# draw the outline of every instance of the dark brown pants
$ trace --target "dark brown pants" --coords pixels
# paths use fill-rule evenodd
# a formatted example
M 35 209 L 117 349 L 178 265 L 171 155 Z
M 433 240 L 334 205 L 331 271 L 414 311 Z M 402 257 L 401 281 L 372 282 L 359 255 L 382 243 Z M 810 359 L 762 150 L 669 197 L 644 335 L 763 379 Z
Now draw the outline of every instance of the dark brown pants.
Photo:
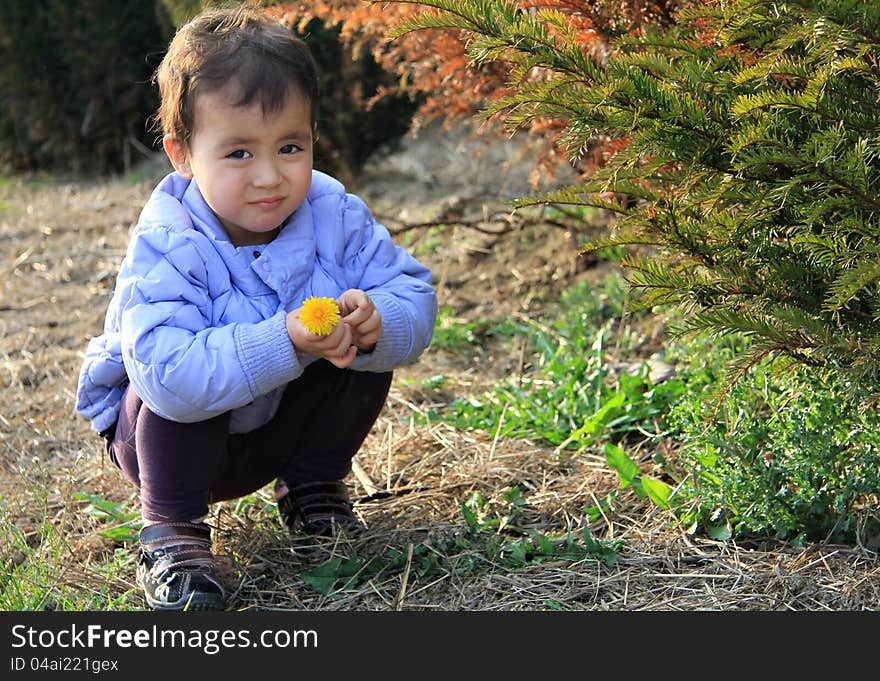
M 320 359 L 305 370 L 302 376 L 288 384 L 277 412 L 269 423 L 247 434 L 228 434 L 229 413 L 196 423 L 180 423 L 167 420 L 150 411 L 130 387 L 127 391 L 113 439 L 107 443 L 108 456 L 139 489 L 143 516 L 150 521 L 190 520 L 207 515 L 209 503 L 236 498 L 252 493 L 277 478 L 291 485 L 314 481 L 342 480 L 350 471 L 352 461 L 379 415 L 387 397 L 393 374 L 361 372 L 338 368 Z

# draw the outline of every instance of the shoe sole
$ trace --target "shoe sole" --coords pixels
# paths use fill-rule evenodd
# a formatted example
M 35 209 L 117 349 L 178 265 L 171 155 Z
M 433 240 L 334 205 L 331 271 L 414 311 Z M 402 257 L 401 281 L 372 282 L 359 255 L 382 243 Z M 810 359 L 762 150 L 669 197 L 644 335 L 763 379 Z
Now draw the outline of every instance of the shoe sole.
M 147 593 L 142 574 L 139 569 L 136 575 L 136 581 L 148 606 L 155 611 L 185 611 L 189 612 L 194 611 L 210 611 L 225 610 L 226 603 L 224 598 L 219 594 L 205 593 L 197 592 L 190 595 L 183 605 L 173 604 L 167 604 L 151 598 Z
M 145 596 L 146 603 L 155 611 L 197 612 L 206 611 L 217 611 L 225 609 L 225 603 L 220 597 L 208 594 L 193 594 L 184 607 L 170 606 L 155 602 Z

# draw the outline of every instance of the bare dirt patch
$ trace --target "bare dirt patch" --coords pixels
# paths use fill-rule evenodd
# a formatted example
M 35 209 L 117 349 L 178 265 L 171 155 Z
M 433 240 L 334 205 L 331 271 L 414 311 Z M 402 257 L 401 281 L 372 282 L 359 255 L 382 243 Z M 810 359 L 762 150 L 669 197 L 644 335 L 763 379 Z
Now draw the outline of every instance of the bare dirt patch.
M 520 359 L 506 351 L 453 352 L 432 347 L 416 365 L 398 371 L 389 402 L 357 460 L 360 473 L 349 478 L 366 531 L 361 536 L 301 551 L 276 522 L 268 490 L 241 501 L 216 505 L 211 520 L 232 596 L 229 606 L 236 609 L 380 610 L 699 609 L 876 609 L 880 603 L 880 571 L 874 554 L 846 547 L 716 542 L 686 535 L 661 511 L 626 493 L 590 528 L 594 538 L 623 541 L 614 564 L 589 559 L 534 562 L 515 570 L 503 556 L 469 546 L 461 504 L 479 493 L 487 509 L 505 509 L 505 493 L 516 486 L 528 501 L 519 524 L 547 535 L 582 532 L 585 509 L 616 487 L 615 477 L 596 455 L 561 459 L 551 448 L 419 419 L 434 404 L 479 391 L 517 368 Z M 138 177 L 101 181 L 14 180 L 0 188 L 0 389 L 0 505 L 7 521 L 15 524 L 39 553 L 41 524 L 47 519 L 64 536 L 66 556 L 59 564 L 58 581 L 66 587 L 104 594 L 106 607 L 137 607 L 132 573 L 102 569 L 117 550 L 131 547 L 100 535 L 107 526 L 83 512 L 87 504 L 76 493 L 96 494 L 136 509 L 136 496 L 102 455 L 100 440 L 74 411 L 76 377 L 87 340 L 99 331 L 130 226 L 165 166 L 161 160 L 144 165 Z M 499 192 L 511 195 L 528 190 L 524 179 L 502 174 L 496 156 L 464 167 L 430 153 L 437 141 L 414 156 L 395 156 L 372 168 L 359 188 L 391 229 L 444 215 L 450 226 L 425 227 L 400 236 L 434 271 L 440 300 L 462 321 L 520 315 L 536 318 L 551 313 L 560 291 L 578 280 L 598 281 L 609 265 L 578 261 L 569 232 L 550 225 L 517 225 L 488 221 L 491 234 L 466 224 L 473 216 L 501 214 Z M 303 577 L 320 573 L 335 564 L 338 590 L 327 595 Z M 0 571 L 12 570 L 23 557 L 0 546 Z M 443 391 L 425 390 L 422 379 L 441 374 L 450 378 Z

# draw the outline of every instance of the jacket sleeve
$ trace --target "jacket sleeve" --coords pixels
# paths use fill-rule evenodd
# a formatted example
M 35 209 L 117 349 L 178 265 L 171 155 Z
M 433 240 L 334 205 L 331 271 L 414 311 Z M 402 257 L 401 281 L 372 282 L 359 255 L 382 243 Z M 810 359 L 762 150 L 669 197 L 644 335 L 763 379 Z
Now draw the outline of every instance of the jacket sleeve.
M 344 264 L 348 287 L 364 290 L 370 296 L 383 320 L 383 335 L 371 353 L 359 353 L 352 367 L 357 370 L 386 371 L 414 362 L 430 343 L 437 313 L 437 297 L 431 282 L 431 271 L 402 248 L 395 245 L 387 229 L 378 223 L 362 200 L 348 193 L 344 201 L 343 220 L 346 237 Z
M 215 326 L 212 321 L 214 305 L 209 290 L 209 268 L 193 241 L 184 233 L 157 227 L 145 229 L 135 234 L 117 282 L 122 359 L 129 379 L 138 395 L 150 409 L 164 418 L 180 422 L 200 421 L 248 404 L 257 397 L 299 376 L 302 370 L 286 332 L 284 311 L 256 323 L 233 323 Z

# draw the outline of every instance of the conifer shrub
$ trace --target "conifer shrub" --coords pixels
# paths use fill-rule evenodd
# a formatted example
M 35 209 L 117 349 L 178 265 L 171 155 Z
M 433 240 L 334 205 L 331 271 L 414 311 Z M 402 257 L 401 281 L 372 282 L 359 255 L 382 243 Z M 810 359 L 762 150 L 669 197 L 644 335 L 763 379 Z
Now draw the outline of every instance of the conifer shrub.
M 594 139 L 607 137 L 609 151 L 603 165 L 581 183 L 541 196 L 521 199 L 517 205 L 593 206 L 617 216 L 611 233 L 586 248 L 623 247 L 635 307 L 673 311 L 678 344 L 694 337 L 729 349 L 726 377 L 687 377 L 688 395 L 669 414 L 670 433 L 682 442 L 679 464 L 683 472 L 676 495 L 679 517 L 722 539 L 730 534 L 859 541 L 877 530 L 880 363 L 880 153 L 880 5 L 849 0 L 694 0 L 668 26 L 646 25 L 640 33 L 616 36 L 602 60 L 584 50 L 569 16 L 553 9 L 525 9 L 515 0 L 424 0 L 432 9 L 399 24 L 398 35 L 430 28 L 452 28 L 466 32 L 474 64 L 504 64 L 511 93 L 488 106 L 487 116 L 503 116 L 512 132 L 543 118 L 562 123 L 562 141 L 572 157 L 588 152 Z
M 119 170 L 136 158 L 151 142 L 146 122 L 156 107 L 155 95 L 148 83 L 167 39 L 152 3 L 130 0 L 35 0 L 31 2 L 0 2 L 0 164 L 8 169 L 42 169 L 101 172 Z
M 512 0 L 427 0 L 434 9 L 402 22 L 396 33 L 439 27 L 463 29 L 470 35 L 469 52 L 474 63 L 506 63 L 513 94 L 491 105 L 488 115 L 502 113 L 513 131 L 541 116 L 565 122 L 564 142 L 574 156 L 602 134 L 622 143 L 602 167 L 582 184 L 518 202 L 591 205 L 617 215 L 614 234 L 589 248 L 623 244 L 634 247 L 625 262 L 641 306 L 672 305 L 683 312 L 682 333 L 708 331 L 717 336 L 740 334 L 751 340 L 735 360 L 734 372 L 742 373 L 765 360 L 783 360 L 835 371 L 855 394 L 880 394 L 880 201 L 877 197 L 880 138 L 880 5 L 849 0 L 736 0 L 696 2 L 679 12 L 676 23 L 663 29 L 647 24 L 640 35 L 618 35 L 604 64 L 583 51 L 567 16 L 553 9 L 524 11 Z

